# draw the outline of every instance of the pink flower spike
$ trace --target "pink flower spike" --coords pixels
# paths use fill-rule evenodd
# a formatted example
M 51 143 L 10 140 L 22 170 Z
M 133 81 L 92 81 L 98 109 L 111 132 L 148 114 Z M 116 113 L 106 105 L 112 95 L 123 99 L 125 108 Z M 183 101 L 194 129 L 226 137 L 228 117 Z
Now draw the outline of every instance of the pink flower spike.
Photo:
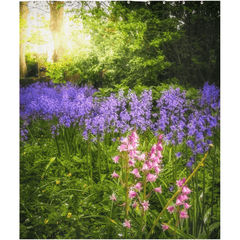
M 164 231 L 168 229 L 170 227 L 168 226 L 163 224 L 162 226 L 163 230 Z
M 145 201 L 144 199 L 144 202 L 142 204 L 144 211 L 148 210 L 150 205 L 149 202 L 150 201 Z
M 132 220 L 127 221 L 129 220 L 125 219 L 125 223 L 123 223 L 123 226 L 129 228 L 130 230 L 131 226 L 130 221 Z
M 113 177 L 114 177 L 118 178 L 119 176 L 114 170 L 113 174 L 110 175 Z
M 182 190 L 183 195 L 184 194 L 188 194 L 187 195 L 191 193 L 191 190 L 186 186 L 184 186 Z
M 191 207 L 192 206 L 187 203 L 184 203 L 185 210 L 186 209 L 187 209 Z
M 119 159 L 119 156 L 115 156 L 113 159 L 114 163 L 118 163 Z
M 157 192 L 162 193 L 161 185 L 159 188 L 155 188 L 154 191 Z
M 110 196 L 110 198 L 112 201 L 116 201 L 116 197 L 114 193 Z
M 170 214 L 172 214 L 173 213 L 175 209 L 174 206 L 169 206 L 167 209 Z
M 133 188 L 137 189 L 139 192 L 141 191 L 142 187 L 141 188 L 141 183 L 139 181 Z
M 132 199 L 137 195 L 137 192 L 130 190 L 129 193 L 129 198 Z
M 180 211 L 180 218 L 187 219 L 185 218 L 189 218 L 189 217 L 186 210 L 185 209 L 182 211 Z
M 147 176 L 147 183 L 148 181 L 151 182 L 155 182 L 157 177 L 158 176 L 148 173 Z

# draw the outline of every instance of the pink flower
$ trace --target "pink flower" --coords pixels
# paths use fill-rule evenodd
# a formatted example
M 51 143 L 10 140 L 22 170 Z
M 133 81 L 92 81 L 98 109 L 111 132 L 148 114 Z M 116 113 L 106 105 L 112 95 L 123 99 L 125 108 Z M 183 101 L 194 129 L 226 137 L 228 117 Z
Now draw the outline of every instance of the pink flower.
M 163 135 L 162 133 L 159 137 L 159 141 L 160 143 L 163 138 Z
M 130 138 L 134 139 L 131 141 L 135 140 L 136 142 L 138 138 L 139 140 L 139 137 L 136 132 L 137 131 L 133 131 L 131 135 L 130 134 Z
M 161 160 L 157 157 L 155 157 L 154 162 L 158 164 L 162 162 L 162 160 Z
M 184 195 L 181 195 L 181 200 L 184 201 L 188 200 L 189 199 L 187 195 L 186 194 L 182 194 Z
M 117 163 L 118 163 L 119 159 L 119 156 L 115 156 L 113 159 L 114 162 Z
M 154 144 L 151 149 L 150 154 L 151 155 L 155 153 L 156 149 L 156 144 Z
M 110 196 L 110 198 L 112 201 L 116 201 L 116 197 L 114 193 Z
M 185 210 L 186 209 L 187 209 L 191 207 L 188 203 L 184 203 Z
M 150 159 L 153 160 L 154 160 L 156 156 L 153 152 L 150 156 Z
M 148 210 L 150 205 L 149 202 L 150 201 L 145 201 L 144 199 L 144 202 L 142 204 L 144 211 Z
M 133 205 L 133 208 L 137 207 L 137 203 L 136 200 L 134 201 L 132 207 Z
M 147 183 L 148 181 L 151 182 L 155 182 L 157 177 L 158 176 L 148 173 L 147 176 Z
M 131 161 L 130 159 L 128 163 L 130 167 L 133 166 L 134 167 L 136 162 L 136 160 L 135 162 L 132 158 Z
M 111 174 L 112 177 L 116 177 L 116 178 L 120 176 L 114 171 L 113 174 Z
M 129 157 L 134 158 L 136 157 L 136 151 L 134 150 L 130 150 L 129 155 Z
M 132 199 L 137 195 L 137 192 L 136 192 L 132 190 L 130 190 L 129 193 L 129 198 Z
M 123 144 L 119 146 L 118 149 L 120 152 L 125 151 L 127 151 L 127 145 Z
M 135 150 L 135 147 L 131 144 L 129 144 L 127 150 L 130 151 Z
M 188 194 L 187 195 L 191 193 L 191 190 L 186 186 L 184 186 L 182 190 L 183 195 L 184 194 Z
M 145 162 L 145 164 L 143 164 L 142 171 L 145 171 L 149 170 L 148 166 Z
M 163 149 L 162 143 L 160 142 L 158 143 L 157 144 L 156 150 L 158 151 L 162 151 Z
M 134 168 L 132 172 L 129 172 L 133 174 L 136 176 L 134 177 L 140 178 L 141 177 L 139 173 L 137 168 L 135 168 L 135 170 Z
M 139 192 L 141 191 L 142 187 L 141 188 L 141 183 L 139 181 L 133 188 L 137 189 Z
M 152 169 L 153 167 L 153 165 L 151 161 L 148 161 L 147 164 L 149 169 Z
M 162 193 L 161 185 L 159 188 L 155 188 L 154 191 L 157 192 Z
M 159 166 L 157 162 L 155 161 L 152 162 L 152 167 L 154 168 Z
M 183 183 L 182 180 L 178 180 L 177 179 L 176 184 L 178 187 L 182 187 Z
M 126 138 L 128 137 L 124 138 L 121 142 L 126 145 L 128 145 L 128 138 Z
M 179 187 L 183 187 L 181 186 L 185 183 L 186 179 L 184 177 L 182 180 L 178 180 L 176 181 L 176 185 Z
M 174 206 L 169 206 L 167 209 L 171 215 L 174 211 Z
M 159 158 L 163 158 L 162 153 L 161 155 L 161 151 L 157 151 L 157 157 Z
M 186 210 L 185 209 L 182 211 L 180 211 L 180 218 L 187 219 L 185 218 L 189 218 L 189 217 Z
M 160 174 L 158 173 L 162 170 L 158 167 L 155 167 L 155 170 L 156 174 Z
M 179 196 L 178 197 L 176 201 L 176 205 L 182 205 L 184 203 L 181 197 L 181 195 Z
M 169 227 L 169 226 L 162 224 L 163 231 L 167 230 Z
M 138 157 L 137 159 L 140 161 L 145 160 L 145 154 L 144 153 L 139 156 Z
M 125 219 L 125 223 L 123 223 L 123 226 L 129 228 L 130 229 L 131 228 L 130 221 L 132 220 L 127 221 L 129 220 Z

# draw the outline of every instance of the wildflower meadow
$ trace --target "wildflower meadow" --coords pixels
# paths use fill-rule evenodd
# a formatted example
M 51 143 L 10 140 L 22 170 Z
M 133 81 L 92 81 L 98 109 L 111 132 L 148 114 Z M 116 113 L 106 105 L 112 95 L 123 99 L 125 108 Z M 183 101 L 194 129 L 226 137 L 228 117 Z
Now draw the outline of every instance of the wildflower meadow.
M 138 88 L 120 88 L 107 94 L 89 85 L 80 86 L 74 83 L 56 84 L 52 82 L 38 82 L 20 87 L 20 232 L 20 238 L 27 239 L 183 239 L 213 239 L 220 238 L 220 89 L 214 84 L 206 83 L 198 89 L 165 84 L 160 87 Z

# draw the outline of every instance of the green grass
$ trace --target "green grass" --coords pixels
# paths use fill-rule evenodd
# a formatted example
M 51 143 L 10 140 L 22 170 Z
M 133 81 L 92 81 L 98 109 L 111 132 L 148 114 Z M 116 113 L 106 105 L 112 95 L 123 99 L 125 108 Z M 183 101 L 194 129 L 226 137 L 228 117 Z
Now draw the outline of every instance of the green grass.
M 60 239 L 105 239 L 117 239 L 122 238 L 117 234 L 126 234 L 123 224 L 125 217 L 125 211 L 122 205 L 125 200 L 125 192 L 119 179 L 112 179 L 111 174 L 114 170 L 119 173 L 121 169 L 120 165 L 114 163 L 111 158 L 118 154 L 117 147 L 119 141 L 113 142 L 109 139 L 120 137 L 111 133 L 101 142 L 84 141 L 81 137 L 70 143 L 70 139 L 58 137 L 58 148 L 55 140 L 35 126 L 31 126 L 30 130 L 32 137 L 27 144 L 20 146 L 20 238 L 41 239 L 49 238 Z M 192 206 L 189 210 L 190 218 L 186 221 L 180 221 L 175 232 L 176 218 L 176 214 L 171 215 L 167 211 L 158 222 L 151 237 L 155 239 L 164 238 L 172 239 L 175 233 L 175 238 L 220 238 L 220 153 L 219 138 L 216 142 L 216 154 L 213 150 L 203 166 L 199 168 L 198 175 L 187 185 L 192 191 L 189 202 Z M 141 237 L 146 238 L 154 222 L 168 201 L 176 191 L 176 186 L 173 192 L 169 191 L 169 185 L 175 185 L 174 180 L 189 176 L 190 172 L 185 166 L 190 153 L 184 144 L 176 148 L 173 152 L 182 152 L 183 156 L 179 159 L 172 160 L 174 155 L 170 146 L 165 146 L 163 163 L 164 167 L 156 182 L 146 186 L 147 195 L 155 186 L 162 186 L 162 194 L 152 193 L 149 198 L 150 208 L 146 217 L 146 225 Z M 132 228 L 128 232 L 128 238 L 138 238 L 141 219 L 141 210 L 130 207 L 129 214 Z M 151 133 L 140 135 L 141 150 L 149 151 L 152 145 L 156 140 Z M 162 222 L 170 225 L 169 229 L 163 232 L 161 226 Z M 116 193 L 117 202 L 112 202 L 108 197 Z M 198 164 L 203 155 L 199 155 L 197 160 Z M 131 174 L 129 181 L 133 180 Z

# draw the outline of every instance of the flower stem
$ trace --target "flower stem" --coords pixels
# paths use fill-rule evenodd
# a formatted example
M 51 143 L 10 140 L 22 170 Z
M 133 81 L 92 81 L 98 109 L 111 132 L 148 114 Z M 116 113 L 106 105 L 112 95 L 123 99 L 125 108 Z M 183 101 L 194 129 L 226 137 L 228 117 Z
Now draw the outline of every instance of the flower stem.
M 182 188 L 181 186 L 168 202 L 165 206 L 161 212 L 158 216 L 156 220 L 155 220 L 153 225 L 146 239 L 149 239 L 150 236 L 153 232 L 154 228 L 157 224 L 160 218 L 163 214 L 167 208 L 171 203 L 177 196 L 182 190 L 183 187 L 184 186 L 190 181 L 194 175 L 198 170 L 200 168 L 201 164 L 203 164 L 210 151 L 210 148 L 209 150 L 205 155 L 204 157 L 195 169 L 187 179 L 183 185 Z
M 111 226 L 109 223 L 108 232 L 108 239 L 110 239 Z M 113 200 L 112 202 L 110 214 L 110 219 L 112 219 L 113 203 Z
M 213 213 L 214 197 L 214 190 L 215 174 L 215 165 L 216 149 L 216 137 L 214 137 L 214 146 L 215 148 L 213 162 L 213 172 L 212 187 L 212 191 L 211 206 L 211 216 L 213 217 Z M 213 223 L 213 219 L 212 217 L 211 220 L 211 224 Z
M 144 209 L 142 206 L 141 224 L 140 225 L 140 239 L 142 239 L 142 233 L 144 218 Z M 144 174 L 144 178 L 143 185 L 144 183 L 143 189 L 144 187 L 143 198 L 143 203 L 146 199 L 146 174 Z
M 101 184 L 101 170 L 100 155 L 100 144 L 99 133 L 98 136 L 98 140 L 97 138 L 98 144 L 98 159 L 99 173 L 99 180 Z
M 178 219 L 179 215 L 178 217 L 179 213 L 179 205 L 177 208 L 176 218 L 176 222 L 174 231 L 174 235 L 173 238 L 175 238 L 177 228 L 178 224 Z
M 205 165 L 204 163 L 203 170 L 203 193 L 202 208 L 202 224 L 201 228 L 203 228 L 200 230 L 203 230 L 204 222 L 204 214 L 205 200 Z
M 129 169 L 128 163 L 128 159 L 126 156 L 125 160 L 126 172 L 125 187 L 125 196 L 126 194 L 125 199 L 125 219 L 127 219 L 128 213 L 128 185 Z M 127 239 L 127 227 L 125 227 L 125 239 Z

